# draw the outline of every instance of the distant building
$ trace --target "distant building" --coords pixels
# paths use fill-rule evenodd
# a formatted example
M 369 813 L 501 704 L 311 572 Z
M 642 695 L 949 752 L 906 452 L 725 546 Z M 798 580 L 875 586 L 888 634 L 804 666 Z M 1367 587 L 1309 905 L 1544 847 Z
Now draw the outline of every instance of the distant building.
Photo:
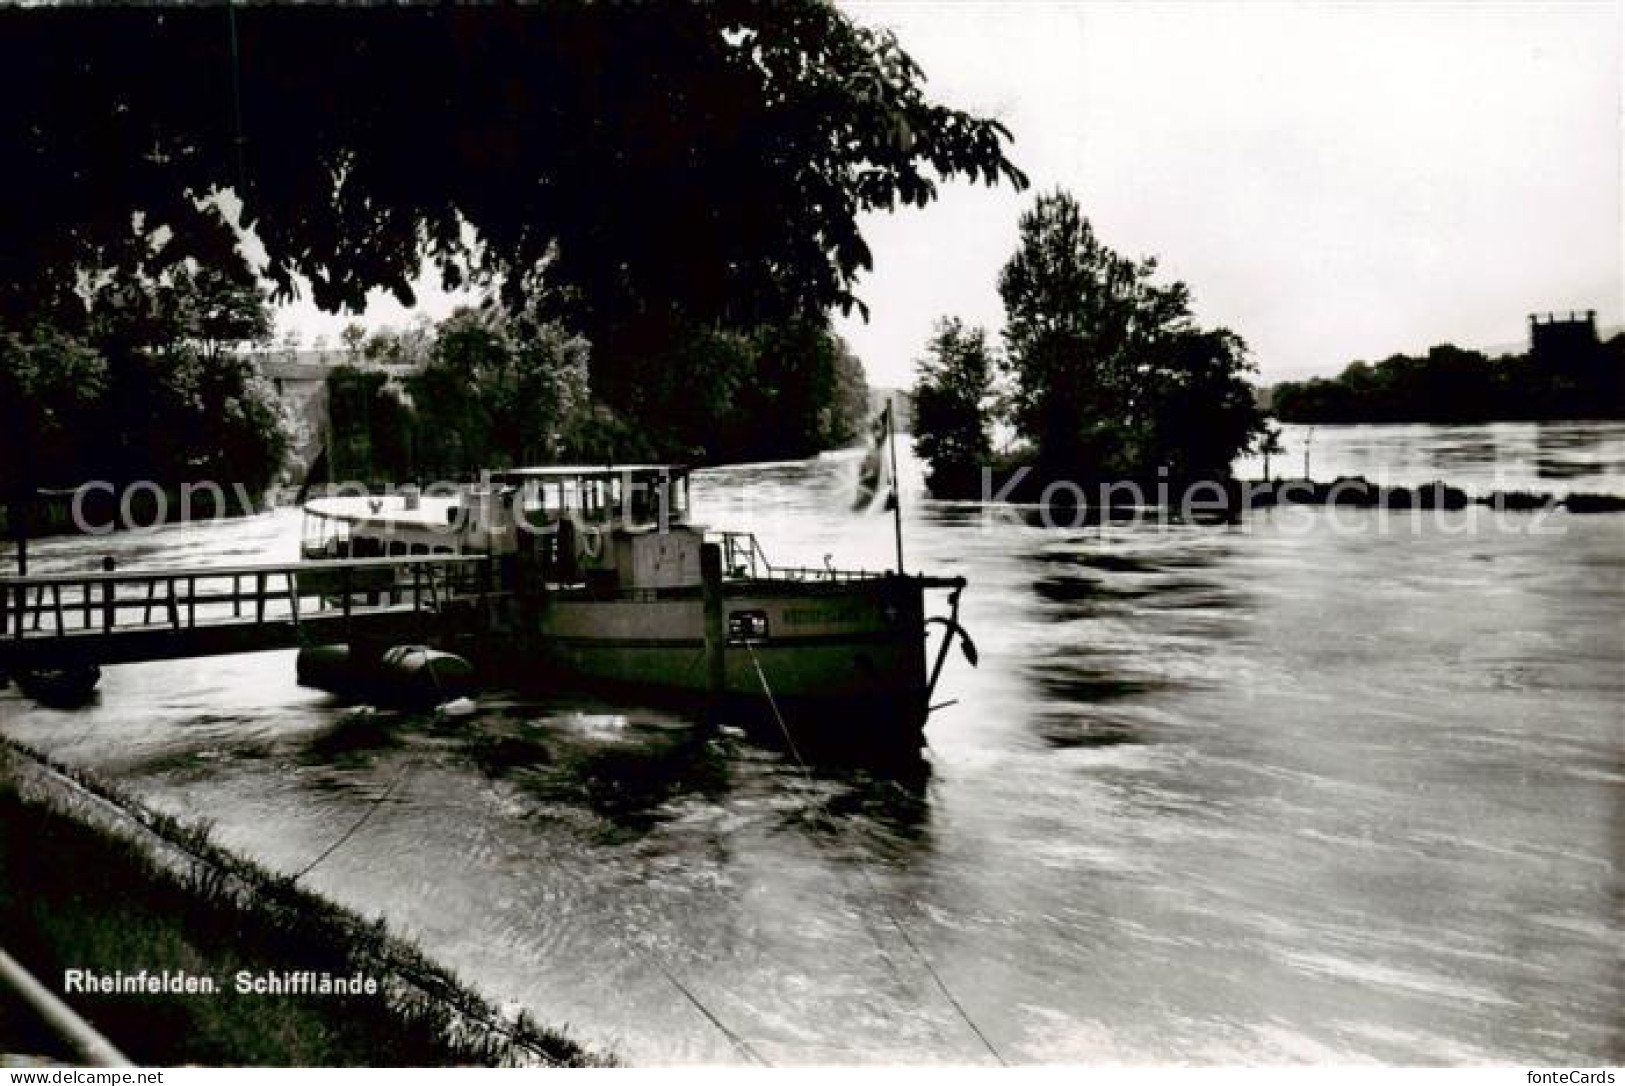
M 1574 366 L 1586 364 L 1593 360 L 1600 345 L 1596 324 L 1596 310 L 1587 310 L 1583 315 L 1571 312 L 1565 316 L 1551 313 L 1530 315 L 1530 357 L 1538 363 L 1562 366 Z

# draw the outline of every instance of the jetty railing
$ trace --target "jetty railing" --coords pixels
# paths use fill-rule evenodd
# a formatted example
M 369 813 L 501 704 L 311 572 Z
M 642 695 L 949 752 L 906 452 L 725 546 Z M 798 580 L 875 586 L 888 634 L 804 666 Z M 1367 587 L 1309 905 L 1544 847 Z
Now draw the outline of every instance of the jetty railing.
M 262 565 L 58 573 L 0 578 L 0 637 L 18 643 L 50 638 L 90 638 L 128 633 L 189 631 L 273 623 L 298 625 L 316 619 L 348 619 L 380 614 L 438 611 L 455 598 L 491 596 L 499 588 L 492 559 L 482 555 L 433 555 Z

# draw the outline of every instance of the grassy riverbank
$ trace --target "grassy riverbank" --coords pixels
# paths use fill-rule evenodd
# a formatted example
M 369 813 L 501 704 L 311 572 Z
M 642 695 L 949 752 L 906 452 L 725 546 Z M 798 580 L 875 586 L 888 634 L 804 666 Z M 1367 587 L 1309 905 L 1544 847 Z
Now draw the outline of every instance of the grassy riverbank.
M 557 1032 L 503 1017 L 470 989 L 385 929 L 221 849 L 203 831 L 154 812 L 100 782 L 26 754 L 0 747 L 0 944 L 131 1058 L 143 1064 L 248 1066 L 596 1064 L 606 1062 Z M 213 981 L 213 994 L 77 994 L 63 991 L 70 968 L 106 976 L 179 972 Z M 237 974 L 263 977 L 301 971 L 338 978 L 373 977 L 379 989 L 375 995 L 238 994 Z

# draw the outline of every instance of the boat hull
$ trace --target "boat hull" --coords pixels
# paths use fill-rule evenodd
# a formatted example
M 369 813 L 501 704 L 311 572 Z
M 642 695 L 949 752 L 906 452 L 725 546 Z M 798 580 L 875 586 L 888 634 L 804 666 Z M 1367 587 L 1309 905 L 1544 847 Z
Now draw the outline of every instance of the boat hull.
M 844 718 L 886 723 L 916 733 L 924 725 L 926 688 L 923 590 L 917 578 L 888 577 L 848 582 L 725 582 L 722 595 L 722 690 L 714 690 L 707 648 L 704 600 L 698 591 L 607 599 L 564 593 L 549 597 L 534 625 L 540 657 L 551 671 L 624 688 L 716 698 L 732 706 L 831 720 L 838 709 Z

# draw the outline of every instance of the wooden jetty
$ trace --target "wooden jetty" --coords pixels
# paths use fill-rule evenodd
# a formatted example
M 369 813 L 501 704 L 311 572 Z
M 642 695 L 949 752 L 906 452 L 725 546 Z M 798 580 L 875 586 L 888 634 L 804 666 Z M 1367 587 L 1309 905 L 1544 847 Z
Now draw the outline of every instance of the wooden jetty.
M 483 618 L 502 593 L 494 560 L 482 555 L 434 555 L 242 566 L 78 572 L 0 578 L 0 672 L 11 673 L 219 655 L 355 641 L 436 641 Z

